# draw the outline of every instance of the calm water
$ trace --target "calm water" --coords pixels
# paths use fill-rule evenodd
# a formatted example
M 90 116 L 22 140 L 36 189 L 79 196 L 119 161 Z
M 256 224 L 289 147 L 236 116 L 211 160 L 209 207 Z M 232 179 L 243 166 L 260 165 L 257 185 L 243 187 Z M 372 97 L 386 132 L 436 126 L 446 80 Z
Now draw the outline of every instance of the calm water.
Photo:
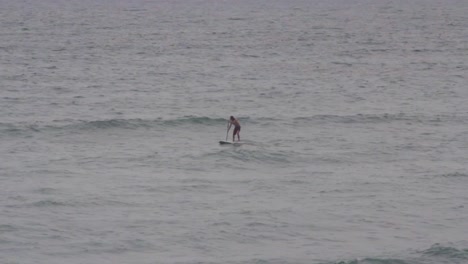
M 271 1 L 173 0 L 22 1 L 2 0 L 0 6 L 0 263 L 127 263 L 336 264 L 411 264 L 468 263 L 468 16 L 468 1 L 456 0 L 349 0 Z M 240 119 L 242 146 L 220 146 L 217 141 L 226 139 L 226 119 L 232 114 Z

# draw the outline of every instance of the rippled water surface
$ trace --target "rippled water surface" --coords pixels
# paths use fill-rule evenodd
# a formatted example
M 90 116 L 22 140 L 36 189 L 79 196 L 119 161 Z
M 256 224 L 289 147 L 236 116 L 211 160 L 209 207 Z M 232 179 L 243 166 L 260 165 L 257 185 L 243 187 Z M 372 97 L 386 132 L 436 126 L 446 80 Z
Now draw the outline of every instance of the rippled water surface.
M 468 102 L 468 1 L 415 0 L 257 1 L 186 0 L 10 1 L 0 1 L 0 263 L 214 263 L 411 264 L 468 263 L 468 192 Z M 225 130 L 228 116 L 235 115 L 242 125 L 240 146 L 218 145 L 218 141 L 232 138 Z

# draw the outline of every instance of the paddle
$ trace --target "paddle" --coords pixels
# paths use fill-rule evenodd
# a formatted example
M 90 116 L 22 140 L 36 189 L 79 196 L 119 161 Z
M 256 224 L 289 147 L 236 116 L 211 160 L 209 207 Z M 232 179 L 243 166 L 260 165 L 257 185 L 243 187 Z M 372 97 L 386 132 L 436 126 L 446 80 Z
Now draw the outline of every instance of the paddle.
M 226 140 L 227 142 L 228 138 L 228 135 L 230 127 L 229 124 L 231 123 L 228 121 L 227 129 Z

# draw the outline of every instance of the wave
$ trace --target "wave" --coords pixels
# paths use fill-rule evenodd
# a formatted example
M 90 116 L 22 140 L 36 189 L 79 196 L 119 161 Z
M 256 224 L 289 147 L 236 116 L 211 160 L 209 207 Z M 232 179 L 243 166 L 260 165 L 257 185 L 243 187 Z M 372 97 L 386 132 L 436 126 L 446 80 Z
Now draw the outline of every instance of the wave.
M 341 123 L 345 124 L 362 123 L 364 124 L 375 123 L 404 122 L 409 123 L 421 123 L 440 124 L 448 122 L 457 123 L 468 123 L 468 116 L 458 115 L 447 115 L 441 114 L 437 115 L 415 114 L 412 115 L 403 113 L 392 114 L 388 113 L 378 114 L 358 114 L 346 115 L 321 114 L 308 116 L 286 117 L 255 117 L 243 116 L 239 117 L 240 123 L 260 125 L 263 126 L 272 124 L 277 125 L 278 123 L 286 125 L 297 126 L 298 124 L 317 123 Z M 208 119 L 215 122 L 211 124 L 217 124 L 228 121 L 222 118 L 216 119 Z
M 163 128 L 194 126 L 192 125 L 213 126 L 226 125 L 227 119 L 202 116 L 183 116 L 178 118 L 168 119 L 159 118 L 155 119 L 139 119 L 141 118 L 128 119 L 78 120 L 71 119 L 59 120 L 55 120 L 48 122 L 35 122 L 0 123 L 0 136 L 10 135 L 30 135 L 34 133 L 45 131 L 60 131 L 64 130 L 75 131 L 96 131 L 110 129 L 116 129 Z M 431 115 L 408 115 L 400 113 L 401 114 L 366 114 L 344 115 L 318 115 L 287 118 L 261 117 L 239 117 L 241 123 L 263 127 L 272 125 L 277 126 L 278 124 L 286 126 L 296 127 L 301 125 L 334 123 L 343 124 L 359 124 L 399 122 L 414 123 L 419 123 L 442 124 L 449 122 L 456 122 L 457 124 L 468 123 L 468 117 L 463 116 L 441 115 L 429 116 Z
M 32 205 L 32 206 L 37 207 L 56 207 L 63 206 L 68 207 L 73 205 L 69 204 L 66 204 L 68 203 L 52 200 L 40 200 L 42 201 L 34 202 Z
M 434 244 L 428 249 L 421 251 L 415 252 L 411 255 L 417 255 L 415 256 L 398 257 L 384 258 L 372 258 L 370 257 L 366 258 L 349 260 L 330 262 L 323 262 L 320 264 L 423 264 L 437 264 L 441 263 L 460 264 L 464 264 L 468 263 L 468 249 L 459 249 L 454 246 L 444 246 L 440 244 Z
M 389 259 L 381 258 L 383 259 L 375 258 L 363 258 L 365 259 L 357 260 L 345 261 L 335 262 L 332 264 L 413 264 L 413 262 L 411 262 L 399 259 Z
M 149 128 L 156 127 L 167 127 L 195 125 L 218 125 L 222 123 L 227 122 L 225 119 L 218 118 L 200 117 L 186 116 L 181 118 L 171 119 L 162 119 L 160 118 L 152 120 L 138 119 L 114 119 L 94 121 L 81 121 L 80 123 L 71 125 L 76 128 L 85 130 L 104 129 L 114 128 L 129 129 L 135 129 L 141 127 L 145 127 Z
M 468 249 L 458 249 L 454 247 L 446 246 L 444 246 L 440 244 L 435 244 L 430 248 L 421 252 L 423 256 L 435 258 L 440 259 L 441 263 L 443 260 L 464 261 L 464 263 L 468 263 Z
M 342 123 L 346 124 L 353 123 L 381 123 L 396 122 L 419 123 L 441 123 L 450 122 L 465 123 L 468 121 L 468 117 L 464 116 L 444 115 L 408 115 L 403 113 L 395 114 L 366 114 L 344 115 L 317 115 L 306 117 L 297 117 L 292 120 L 296 123 L 306 123 L 310 122 L 331 123 Z
M 191 125 L 195 124 L 208 125 L 218 125 L 223 123 L 225 124 L 227 123 L 227 119 L 220 118 L 200 117 L 190 116 L 186 116 L 184 117 L 167 120 L 157 120 L 160 121 L 165 125 L 177 126 L 178 125 Z
M 455 172 L 453 173 L 449 173 L 441 175 L 442 177 L 453 178 L 463 178 L 468 177 L 468 174 L 459 172 Z
M 199 117 L 189 116 L 184 116 L 184 117 L 172 119 L 164 119 L 160 118 L 156 119 L 115 119 L 93 120 L 74 120 L 70 119 L 62 120 L 55 120 L 49 123 L 43 122 L 36 122 L 28 123 L 24 122 L 16 123 L 0 123 L 0 136 L 9 135 L 26 135 L 38 132 L 49 131 L 60 131 L 64 130 L 73 131 L 94 131 L 110 129 L 127 129 L 150 128 L 158 127 L 159 128 L 183 126 L 201 125 L 206 126 L 226 124 L 227 120 L 220 118 Z

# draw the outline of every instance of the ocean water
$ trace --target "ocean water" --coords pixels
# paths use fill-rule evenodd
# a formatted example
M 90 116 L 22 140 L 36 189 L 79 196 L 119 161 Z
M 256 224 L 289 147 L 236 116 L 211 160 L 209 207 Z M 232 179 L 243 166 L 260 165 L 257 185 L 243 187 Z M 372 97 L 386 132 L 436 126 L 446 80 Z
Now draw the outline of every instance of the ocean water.
M 464 0 L 260 0 L 256 1 L 192 0 L 42 0 L 1 0 L 0 11 L 0 263 L 72 263 L 190 264 L 194 263 L 261 264 L 468 264 L 468 2 Z M 218 141 L 232 138 L 226 131 L 227 117 L 234 114 L 242 124 L 240 146 L 218 145 Z

